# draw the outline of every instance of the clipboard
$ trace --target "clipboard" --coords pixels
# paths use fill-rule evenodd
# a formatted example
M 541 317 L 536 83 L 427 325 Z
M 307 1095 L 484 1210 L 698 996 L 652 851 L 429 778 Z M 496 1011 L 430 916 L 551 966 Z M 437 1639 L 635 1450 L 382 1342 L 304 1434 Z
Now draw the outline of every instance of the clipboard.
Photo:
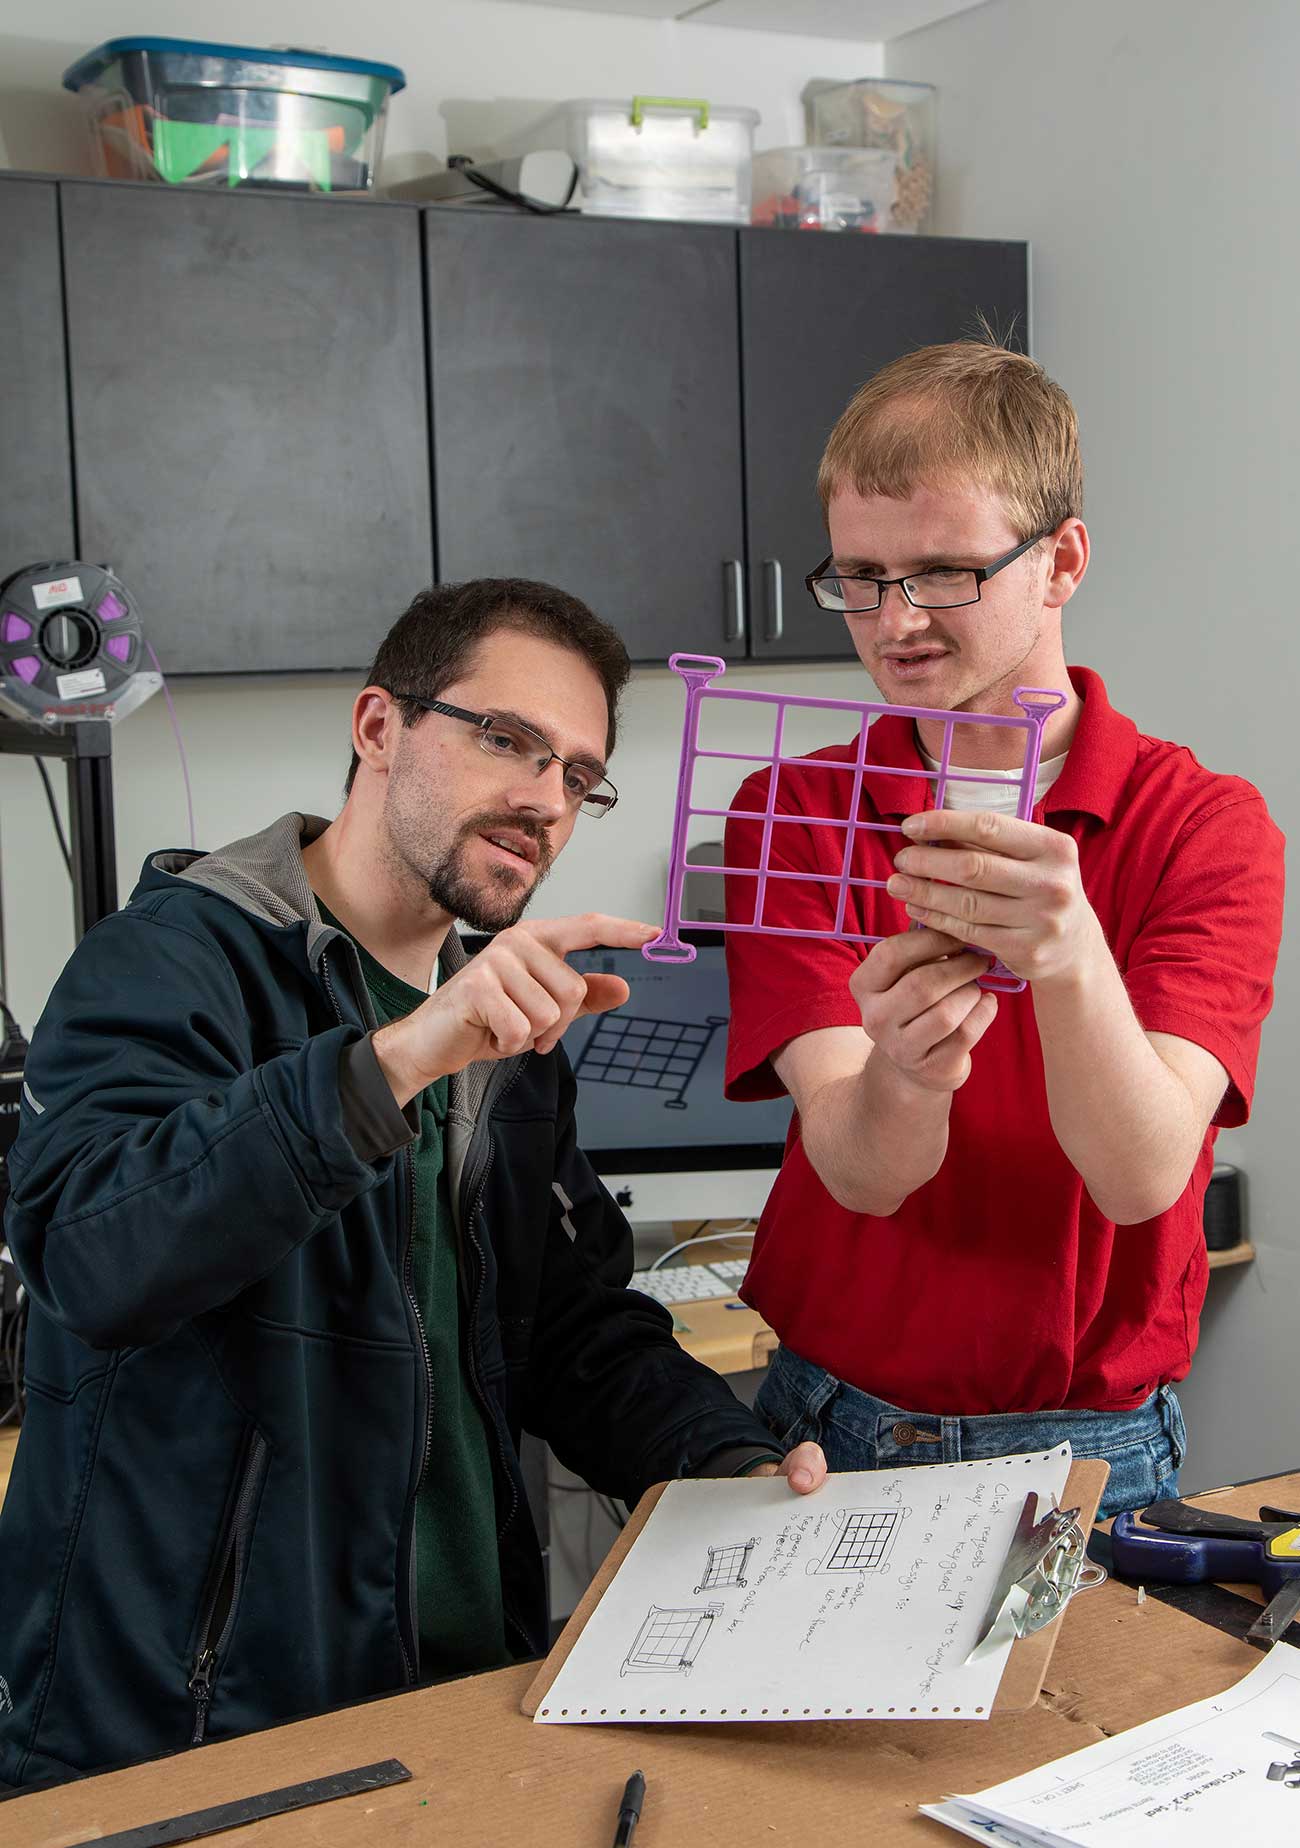
M 520 1702 L 520 1712 L 531 1720 L 545 1699 L 563 1665 L 668 1484 L 660 1483 L 646 1491 Z M 1031 1709 L 1037 1702 L 1056 1642 L 1068 1595 L 1056 1617 L 1031 1633 L 1017 1638 L 1012 1644 L 989 1717 Z M 1110 1473 L 1108 1464 L 1098 1459 L 1077 1459 L 1071 1464 L 1060 1506 L 1078 1509 L 1077 1527 L 1085 1538 L 1096 1520 L 1097 1510 Z M 916 1473 L 923 1476 L 925 1465 L 916 1468 Z

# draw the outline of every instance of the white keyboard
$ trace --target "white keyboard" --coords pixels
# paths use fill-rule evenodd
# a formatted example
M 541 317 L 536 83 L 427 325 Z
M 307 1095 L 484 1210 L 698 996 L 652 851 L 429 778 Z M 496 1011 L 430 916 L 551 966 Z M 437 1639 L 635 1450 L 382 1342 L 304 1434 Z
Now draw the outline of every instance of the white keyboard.
M 748 1260 L 722 1260 L 712 1264 L 688 1264 L 632 1273 L 629 1286 L 662 1303 L 670 1305 L 685 1302 L 734 1297 L 748 1267 Z

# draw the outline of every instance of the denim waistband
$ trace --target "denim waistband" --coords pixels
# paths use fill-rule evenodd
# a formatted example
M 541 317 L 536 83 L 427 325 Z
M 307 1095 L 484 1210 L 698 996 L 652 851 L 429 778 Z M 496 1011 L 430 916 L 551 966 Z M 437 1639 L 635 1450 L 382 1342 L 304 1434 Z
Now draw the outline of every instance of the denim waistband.
M 1161 1387 L 1136 1407 L 1117 1410 L 1072 1409 L 968 1415 L 910 1411 L 839 1380 L 821 1367 L 782 1347 L 773 1357 L 761 1396 L 764 1417 L 791 1436 L 830 1423 L 837 1442 L 828 1448 L 862 1447 L 864 1467 L 950 1462 L 1043 1449 L 1068 1439 L 1076 1455 L 1104 1458 L 1146 1438 L 1168 1440 L 1177 1468 L 1185 1441 L 1178 1402 L 1170 1387 Z

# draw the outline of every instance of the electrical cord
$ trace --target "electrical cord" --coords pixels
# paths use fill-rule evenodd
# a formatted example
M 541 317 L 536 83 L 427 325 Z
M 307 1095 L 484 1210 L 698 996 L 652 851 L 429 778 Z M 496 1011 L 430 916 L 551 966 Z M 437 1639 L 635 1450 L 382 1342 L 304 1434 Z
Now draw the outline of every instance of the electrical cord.
M 41 757 L 34 757 L 33 762 L 43 785 L 54 829 L 65 867 L 71 879 L 72 873 L 71 854 L 47 769 Z
M 0 1355 L 11 1391 L 11 1402 L 0 1418 L 0 1428 L 20 1421 L 25 1411 L 25 1392 L 23 1382 L 23 1351 L 27 1312 L 27 1300 L 24 1292 L 14 1313 L 7 1318 L 0 1317 Z
M 189 829 L 189 843 L 191 848 L 197 850 L 191 783 L 187 759 L 171 692 L 157 656 L 147 638 L 144 645 L 158 675 L 179 756 L 186 798 Z
M 653 1271 L 663 1267 L 668 1260 L 680 1252 L 708 1242 L 728 1242 L 747 1237 L 752 1239 L 757 1229 L 752 1221 L 742 1221 L 728 1231 L 700 1236 L 698 1232 L 672 1246 L 653 1261 L 648 1269 Z M 706 1221 L 701 1225 L 714 1222 Z
M 563 200 L 557 204 L 547 204 L 504 186 L 476 167 L 472 158 L 464 155 L 451 155 L 447 162 L 448 168 L 459 172 L 473 184 L 504 201 L 537 215 L 555 215 L 567 210 L 575 194 L 579 178 L 579 167 L 574 163 L 572 178 Z

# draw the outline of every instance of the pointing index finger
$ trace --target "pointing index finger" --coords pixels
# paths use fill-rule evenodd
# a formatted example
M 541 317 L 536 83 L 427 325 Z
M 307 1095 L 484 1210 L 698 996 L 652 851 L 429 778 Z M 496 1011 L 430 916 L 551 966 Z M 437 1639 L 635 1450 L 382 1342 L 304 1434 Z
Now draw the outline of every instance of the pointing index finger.
M 562 957 L 579 950 L 601 947 L 639 949 L 660 933 L 660 926 L 603 914 L 590 913 L 538 922 L 533 928 L 536 939 L 556 954 Z

